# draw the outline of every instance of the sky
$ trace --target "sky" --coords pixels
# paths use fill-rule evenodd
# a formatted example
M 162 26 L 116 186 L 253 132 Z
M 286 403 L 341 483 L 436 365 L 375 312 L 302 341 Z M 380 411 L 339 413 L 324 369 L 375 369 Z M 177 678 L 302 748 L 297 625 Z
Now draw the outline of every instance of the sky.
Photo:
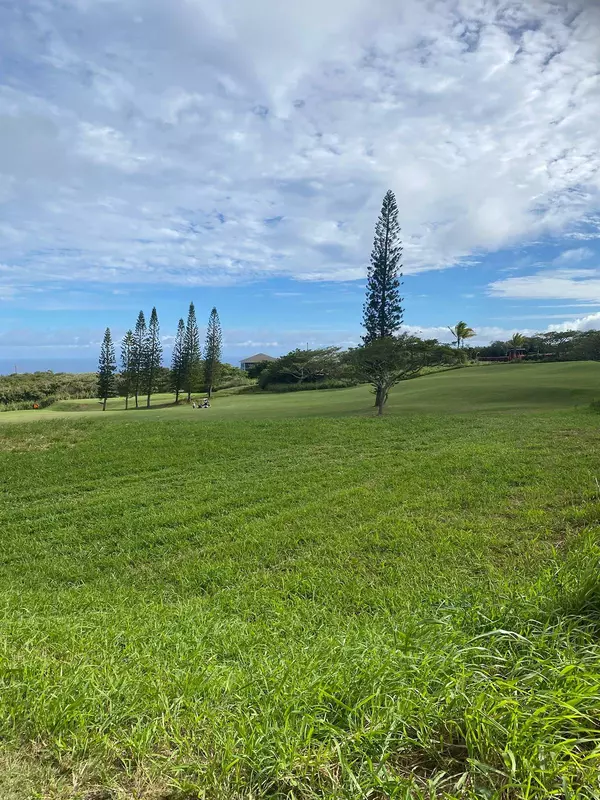
M 593 0 L 303 0 L 302 4 L 267 0 L 0 0 L 0 370 L 94 367 L 106 325 L 118 340 L 142 310 L 157 306 L 165 349 L 193 299 L 202 325 L 215 305 L 223 325 L 225 358 L 233 362 L 260 351 L 276 355 L 297 347 L 359 343 L 367 267 L 376 219 L 387 188 L 395 191 L 402 231 L 405 328 L 449 341 L 448 326 L 462 319 L 477 331 L 476 344 L 510 336 L 513 332 L 600 328 L 600 3 Z

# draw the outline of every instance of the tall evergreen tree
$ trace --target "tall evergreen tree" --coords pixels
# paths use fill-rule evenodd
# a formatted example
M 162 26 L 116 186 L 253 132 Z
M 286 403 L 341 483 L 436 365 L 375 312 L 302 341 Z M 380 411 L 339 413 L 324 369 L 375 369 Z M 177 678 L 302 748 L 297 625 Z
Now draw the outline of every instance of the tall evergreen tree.
M 134 334 L 133 363 L 135 404 L 136 410 L 139 406 L 139 395 L 143 393 L 144 387 L 146 382 L 145 377 L 145 370 L 147 362 L 147 328 L 143 311 L 140 311 L 136 323 Z
M 101 348 L 97 376 L 98 397 L 103 403 L 103 411 L 105 411 L 108 397 L 114 395 L 116 382 L 115 375 L 117 369 L 115 351 L 110 330 L 108 327 L 105 332 Z
M 161 365 L 162 357 L 162 346 L 160 338 L 160 334 L 159 323 L 156 308 L 153 307 L 150 318 L 148 329 L 146 352 L 146 366 L 145 373 L 147 384 L 147 407 L 150 408 L 151 396 L 154 386 L 156 375 Z
M 175 393 L 175 402 L 178 403 L 180 393 L 184 387 L 185 369 L 185 324 L 182 318 L 179 321 L 173 348 L 170 379 L 171 387 Z
M 213 387 L 217 384 L 221 369 L 222 333 L 217 309 L 213 307 L 208 322 L 205 346 L 204 361 L 204 379 L 208 396 L 210 398 L 212 394 Z
M 134 369 L 135 339 L 132 331 L 128 330 L 123 339 L 121 345 L 121 361 L 120 384 L 120 392 L 125 396 L 125 409 L 128 409 L 129 398 L 134 387 L 135 374 Z
M 394 335 L 400 328 L 403 318 L 402 300 L 399 290 L 402 276 L 400 260 L 402 253 L 397 205 L 394 193 L 389 189 L 384 198 L 380 215 L 376 224 L 375 234 L 368 275 L 366 300 L 363 311 L 363 323 L 366 333 L 363 337 L 364 344 Z
M 193 301 L 190 305 L 186 324 L 184 340 L 184 361 L 185 365 L 184 378 L 184 388 L 187 393 L 187 399 L 190 400 L 192 392 L 199 381 L 200 365 L 201 355 L 199 333 Z

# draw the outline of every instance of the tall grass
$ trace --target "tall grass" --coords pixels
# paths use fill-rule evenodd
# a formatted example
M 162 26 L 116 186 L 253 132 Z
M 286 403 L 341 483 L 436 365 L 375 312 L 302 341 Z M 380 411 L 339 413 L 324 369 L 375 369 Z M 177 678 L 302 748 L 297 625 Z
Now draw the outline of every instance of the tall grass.
M 234 421 L 99 416 L 0 428 L 0 457 L 5 501 L 1 509 L 0 731 L 13 773 L 32 768 L 30 796 L 99 797 L 248 798 L 598 798 L 600 690 L 597 477 L 599 469 L 597 416 L 581 411 L 538 414 Z

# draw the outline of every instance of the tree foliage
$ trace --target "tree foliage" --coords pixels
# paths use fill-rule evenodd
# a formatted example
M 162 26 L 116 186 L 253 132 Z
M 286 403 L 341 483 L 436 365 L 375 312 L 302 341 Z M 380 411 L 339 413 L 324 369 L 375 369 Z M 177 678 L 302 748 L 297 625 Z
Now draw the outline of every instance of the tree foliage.
M 110 330 L 108 327 L 105 332 L 101 348 L 97 375 L 98 397 L 103 403 L 103 410 L 105 411 L 108 397 L 115 395 L 116 381 L 115 375 L 117 368 L 115 351 Z
M 507 342 L 511 349 L 522 349 L 525 343 L 525 338 L 523 334 L 516 332 Z
M 391 336 L 399 331 L 403 318 L 402 299 L 399 292 L 402 278 L 400 259 L 402 254 L 397 204 L 394 193 L 390 189 L 385 195 L 379 217 L 376 224 L 374 242 L 368 272 L 366 300 L 363 311 L 363 324 L 366 332 L 362 339 L 366 344 L 380 338 Z
M 570 346 L 570 354 L 573 359 L 580 360 L 587 360 L 600 361 L 600 331 L 591 330 L 581 333 L 572 339 Z
M 290 376 L 295 382 L 300 383 L 306 380 L 314 381 L 327 376 L 332 378 L 339 369 L 340 359 L 340 347 L 326 347 L 315 349 L 297 349 L 289 353 L 278 360 L 278 368 L 279 372 Z
M 139 396 L 143 393 L 146 380 L 146 375 L 145 371 L 147 363 L 147 328 L 144 314 L 141 309 L 138 315 L 134 332 L 133 355 L 134 392 L 135 400 L 135 407 L 139 408 Z
M 211 397 L 213 389 L 218 383 L 221 371 L 222 343 L 222 333 L 217 309 L 213 307 L 208 322 L 205 346 L 204 359 L 204 380 L 208 397 Z
M 50 371 L 0 376 L 0 411 L 7 410 L 16 410 L 20 408 L 30 408 L 35 402 L 42 407 L 51 405 L 55 400 L 93 398 L 97 396 L 97 372 L 76 374 L 66 373 L 55 373 Z
M 145 355 L 145 370 L 147 401 L 146 406 L 150 407 L 152 393 L 155 389 L 155 381 L 158 369 L 161 367 L 162 355 L 162 347 L 158 317 L 156 307 L 153 307 L 150 318 L 147 334 L 147 341 Z
M 185 324 L 183 319 L 179 319 L 178 326 L 173 348 L 170 375 L 170 388 L 175 394 L 175 400 L 178 404 L 180 392 L 184 389 L 185 375 Z
M 523 349 L 526 360 L 545 360 L 560 361 L 583 360 L 600 360 L 600 331 L 591 330 L 589 331 L 554 331 L 536 334 L 532 336 L 517 334 L 507 341 L 495 341 L 486 346 L 475 348 L 465 348 L 471 358 L 501 358 L 507 356 L 511 349 Z
M 186 323 L 184 339 L 184 388 L 187 393 L 187 399 L 190 400 L 192 392 L 196 390 L 200 382 L 201 372 L 201 361 L 200 340 L 194 304 L 192 301 L 189 307 L 188 315 Z
M 132 330 L 128 330 L 123 338 L 121 345 L 121 369 L 119 377 L 119 386 L 120 394 L 125 397 L 125 408 L 128 409 L 129 398 L 133 392 L 135 377 L 134 363 L 135 345 L 135 338 Z
M 273 362 L 267 361 L 260 361 L 252 364 L 249 369 L 245 371 L 247 378 L 258 379 L 262 373 L 269 369 L 269 365 Z
M 475 336 L 476 332 L 463 321 L 459 321 L 454 328 L 449 328 L 450 331 L 455 339 L 456 347 L 459 348 L 464 347 L 465 340 Z
M 380 338 L 349 351 L 347 358 L 360 382 L 370 383 L 375 394 L 378 415 L 382 415 L 391 388 L 401 381 L 416 377 L 425 366 L 433 366 L 448 357 L 447 348 L 440 346 L 437 340 L 422 340 L 417 337 L 404 334 L 399 336 Z
M 300 386 L 303 384 L 318 385 L 320 382 L 343 378 L 345 367 L 339 346 L 310 349 L 296 349 L 271 362 L 265 362 L 264 366 L 259 375 L 259 384 L 263 389 L 279 385 L 292 384 Z

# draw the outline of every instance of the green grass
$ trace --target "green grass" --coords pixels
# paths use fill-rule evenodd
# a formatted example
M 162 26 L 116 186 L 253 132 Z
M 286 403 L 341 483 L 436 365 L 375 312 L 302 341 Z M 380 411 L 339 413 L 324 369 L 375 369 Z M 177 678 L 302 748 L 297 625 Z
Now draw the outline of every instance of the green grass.
M 470 413 L 474 411 L 530 411 L 586 405 L 600 396 L 600 364 L 595 362 L 569 362 L 565 363 L 517 364 L 499 364 L 482 368 L 469 368 L 433 373 L 402 383 L 393 389 L 386 410 L 387 414 L 440 413 Z M 372 413 L 373 400 L 369 387 L 361 386 L 356 388 L 283 394 L 261 393 L 215 395 L 211 410 L 195 410 L 185 404 L 173 407 L 173 394 L 154 395 L 152 409 L 131 409 L 127 414 L 143 416 L 151 413 L 154 418 L 193 418 L 197 420 L 210 418 L 245 419 L 317 416 L 340 416 Z M 56 419 L 75 412 L 88 413 L 102 413 L 101 403 L 94 399 L 61 401 L 44 410 L 7 412 L 0 414 L 0 422 L 20 422 L 36 419 Z M 107 414 L 125 414 L 123 398 L 109 400 Z
M 584 406 L 595 394 L 598 365 L 570 364 L 458 371 L 429 376 L 397 388 L 385 419 L 371 418 L 365 388 L 295 395 L 222 398 L 209 412 L 175 409 L 128 413 L 39 415 L 34 423 L 0 426 L 0 472 L 3 494 L 0 510 L 0 796 L 10 798 L 363 798 L 598 798 L 600 651 L 599 531 L 600 417 Z M 525 409 L 518 411 L 505 388 L 510 383 Z

